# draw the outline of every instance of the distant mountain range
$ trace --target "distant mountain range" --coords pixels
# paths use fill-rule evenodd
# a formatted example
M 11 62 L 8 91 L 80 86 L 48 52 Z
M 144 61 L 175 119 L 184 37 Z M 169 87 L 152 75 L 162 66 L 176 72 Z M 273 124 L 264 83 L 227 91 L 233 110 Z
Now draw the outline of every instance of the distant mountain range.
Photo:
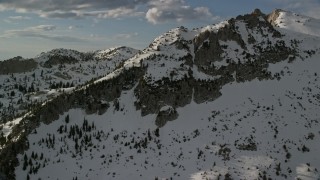
M 127 60 L 139 52 L 138 50 L 122 46 L 123 47 L 110 48 L 110 49 L 84 53 L 73 50 L 65 49 L 54 49 L 48 52 L 44 52 L 32 59 L 24 59 L 21 57 L 17 57 L 1 62 L 0 63 L 0 96 L 2 99 L 0 105 L 0 112 L 1 116 L 0 120 L 4 122 L 24 113 L 29 109 L 30 109 L 32 104 L 41 103 L 54 97 L 60 94 L 64 91 L 70 91 L 91 81 L 112 72 Z
M 0 97 L 1 101 L 0 148 L 0 178 L 9 179 L 122 179 L 194 179 L 320 179 L 320 123 L 320 90 L 319 86 L 320 76 L 320 20 L 281 10 L 276 10 L 267 15 L 256 9 L 252 13 L 235 17 L 220 23 L 190 30 L 184 27 L 172 29 L 158 37 L 147 47 L 141 51 L 125 47 L 87 53 L 83 53 L 72 50 L 56 49 L 31 59 L 17 57 L 0 63 Z

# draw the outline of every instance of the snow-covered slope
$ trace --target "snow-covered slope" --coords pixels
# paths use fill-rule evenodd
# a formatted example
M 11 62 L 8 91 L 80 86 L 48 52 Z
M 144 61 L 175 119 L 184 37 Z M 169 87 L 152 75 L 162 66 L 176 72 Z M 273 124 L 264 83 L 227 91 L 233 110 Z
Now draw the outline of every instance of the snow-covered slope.
M 254 13 L 234 18 L 219 24 L 191 30 L 181 27 L 173 29 L 155 39 L 150 46 L 123 63 L 116 70 L 97 80 L 70 93 L 63 93 L 42 105 L 36 107 L 23 117 L 13 121 L 11 126 L 5 124 L 1 130 L 6 136 L 0 136 L 0 177 L 2 173 L 10 179 L 128 179 L 220 179 L 319 179 L 320 161 L 318 154 L 320 150 L 319 113 L 320 97 L 319 77 L 320 38 L 279 28 L 274 28 L 268 21 L 268 17 L 256 10 Z M 110 54 L 112 50 L 104 53 Z
M 277 26 L 288 30 L 297 32 L 307 34 L 314 36 L 320 36 L 320 20 L 310 17 L 302 15 L 287 11 L 280 10 L 276 10 L 271 14 L 270 15 L 270 20 Z
M 112 103 L 104 115 L 87 115 L 82 109 L 72 109 L 60 116 L 58 120 L 49 125 L 42 124 L 37 130 L 28 137 L 30 146 L 29 150 L 18 156 L 20 164 L 15 171 L 17 179 L 25 179 L 29 173 L 31 179 L 43 178 L 52 179 L 121 179 L 127 178 L 138 179 L 170 178 L 177 179 L 215 179 L 229 176 L 233 179 L 261 179 L 266 176 L 275 179 L 292 179 L 296 178 L 307 179 L 320 179 L 319 173 L 320 161 L 318 154 L 320 150 L 319 117 L 319 109 L 320 101 L 316 98 L 320 92 L 318 87 L 319 75 L 319 62 L 316 57 L 304 61 L 289 63 L 285 62 L 278 66 L 269 67 L 273 73 L 279 73 L 285 69 L 285 75 L 278 81 L 263 81 L 255 80 L 251 82 L 229 84 L 222 89 L 222 95 L 217 101 L 197 104 L 192 101 L 188 106 L 176 109 L 180 117 L 160 129 L 157 136 L 157 128 L 154 123 L 155 115 L 142 116 L 134 107 L 134 95 L 133 90 L 124 91 L 119 98 L 119 102 L 121 110 L 117 111 Z M 69 123 L 64 122 L 67 115 L 70 119 Z M 86 120 L 89 126 L 86 128 Z

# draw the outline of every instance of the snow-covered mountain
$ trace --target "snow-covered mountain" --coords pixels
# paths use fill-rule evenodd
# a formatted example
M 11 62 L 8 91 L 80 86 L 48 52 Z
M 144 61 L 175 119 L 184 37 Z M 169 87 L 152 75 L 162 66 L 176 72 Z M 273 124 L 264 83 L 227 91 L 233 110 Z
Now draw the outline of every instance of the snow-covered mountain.
M 125 46 L 121 47 L 111 48 L 110 49 L 84 53 L 73 50 L 65 49 L 54 49 L 48 52 L 44 52 L 32 59 L 24 59 L 21 57 L 17 57 L 1 62 L 0 63 L 0 122 L 5 122 L 13 117 L 25 112 L 30 109 L 32 104 L 40 103 L 52 98 L 63 92 L 71 91 L 75 88 L 107 74 L 113 71 L 120 66 L 125 61 L 139 52 L 140 51 Z
M 128 179 L 209 179 L 319 179 L 320 159 L 318 155 L 320 151 L 319 113 L 320 97 L 319 78 L 320 36 L 289 30 L 275 23 L 281 17 L 283 22 L 291 22 L 291 26 L 296 26 L 292 16 L 277 16 L 273 13 L 266 15 L 256 10 L 252 13 L 241 16 L 213 25 L 191 30 L 181 27 L 170 30 L 157 38 L 145 49 L 122 63 L 114 70 L 102 77 L 67 93 L 62 93 L 41 105 L 33 106 L 29 112 L 21 117 L 2 125 L 3 134 L 0 138 L 0 174 L 11 179 Z M 317 32 L 319 26 L 308 26 L 308 32 Z M 112 50 L 104 53 L 110 54 Z
M 320 20 L 291 12 L 278 9 L 274 11 L 269 15 L 269 19 L 272 24 L 281 28 L 284 29 L 296 32 L 307 34 L 314 36 L 320 36 Z

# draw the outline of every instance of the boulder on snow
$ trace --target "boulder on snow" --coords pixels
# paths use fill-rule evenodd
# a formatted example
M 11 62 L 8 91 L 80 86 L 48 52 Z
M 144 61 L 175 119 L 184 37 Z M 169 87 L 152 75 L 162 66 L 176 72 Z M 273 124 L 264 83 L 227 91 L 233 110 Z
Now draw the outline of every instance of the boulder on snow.
M 178 115 L 177 111 L 176 110 L 176 109 L 171 106 L 163 106 L 160 110 L 158 114 L 155 122 L 158 127 L 163 127 L 168 121 L 172 121 L 176 119 L 177 119 Z

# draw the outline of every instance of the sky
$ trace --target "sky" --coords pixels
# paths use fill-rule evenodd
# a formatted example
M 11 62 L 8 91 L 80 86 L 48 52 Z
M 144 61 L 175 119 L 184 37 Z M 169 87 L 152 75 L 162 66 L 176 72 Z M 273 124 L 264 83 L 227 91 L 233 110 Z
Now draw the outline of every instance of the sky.
M 0 0 L 0 61 L 17 56 L 22 56 L 25 58 L 31 58 L 41 53 L 56 48 L 62 48 L 73 49 L 84 52 L 105 49 L 118 46 L 127 46 L 138 49 L 143 49 L 149 45 L 155 38 L 173 28 L 180 26 L 184 26 L 188 28 L 201 27 L 209 24 L 213 24 L 240 15 L 250 13 L 256 8 L 267 14 L 278 8 L 298 13 L 320 19 L 320 0 L 218 0 Z

